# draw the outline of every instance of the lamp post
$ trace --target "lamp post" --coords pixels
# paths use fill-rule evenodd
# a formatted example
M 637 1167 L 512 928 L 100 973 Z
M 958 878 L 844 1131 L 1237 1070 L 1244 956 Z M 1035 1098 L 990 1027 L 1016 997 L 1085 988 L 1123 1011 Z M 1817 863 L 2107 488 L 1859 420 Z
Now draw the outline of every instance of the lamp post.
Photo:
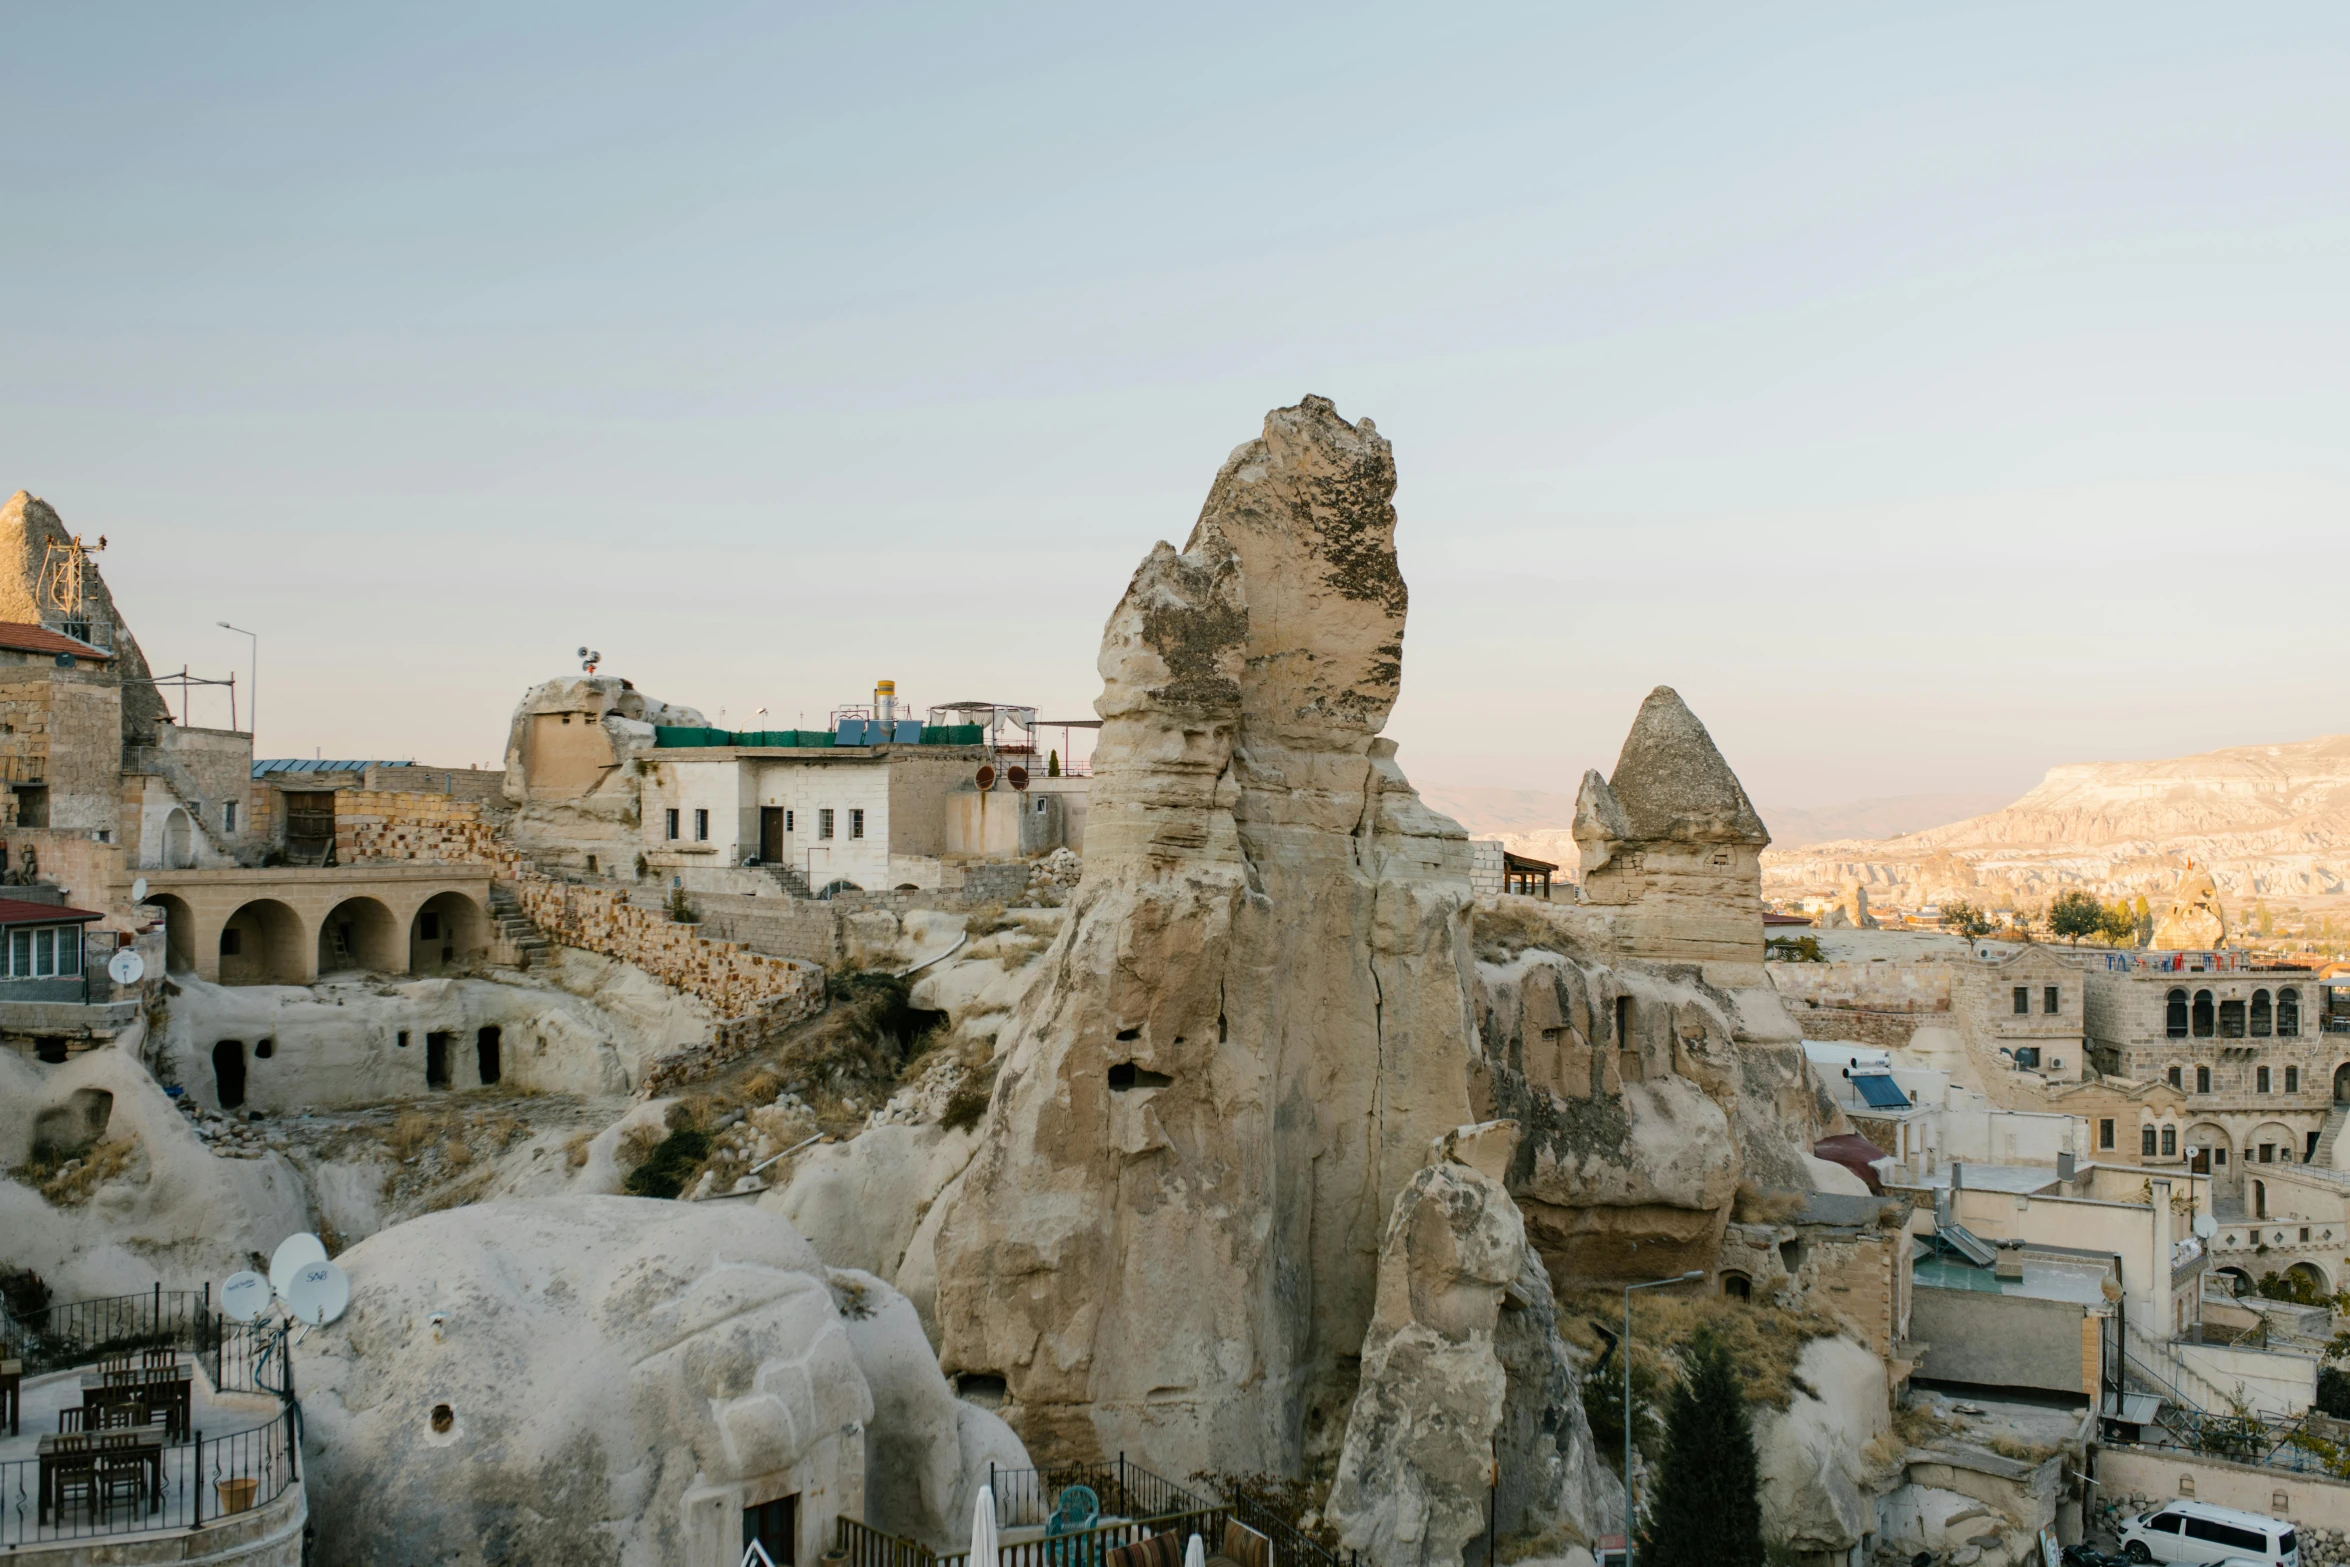
M 1624 1523 L 1624 1567 L 1632 1567 L 1634 1551 L 1634 1528 L 1636 1514 L 1633 1485 L 1633 1435 L 1635 1422 L 1633 1404 L 1631 1364 L 1632 1321 L 1630 1297 L 1634 1291 L 1690 1282 L 1704 1278 L 1704 1270 L 1699 1269 L 1676 1276 L 1629 1285 L 1624 1288 L 1624 1323 L 1620 1349 L 1624 1358 L 1623 1415 L 1625 1436 L 1624 1473 L 1626 1500 Z
M 247 704 L 248 732 L 257 735 L 257 634 L 234 626 L 225 621 L 215 623 L 220 627 L 248 637 L 251 645 L 249 649 L 250 662 Z

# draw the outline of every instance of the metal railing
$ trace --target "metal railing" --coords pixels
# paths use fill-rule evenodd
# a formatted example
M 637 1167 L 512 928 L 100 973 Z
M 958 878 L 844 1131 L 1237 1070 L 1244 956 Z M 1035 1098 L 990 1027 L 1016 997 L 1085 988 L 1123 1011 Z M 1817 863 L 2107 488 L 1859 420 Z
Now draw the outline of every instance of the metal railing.
M 1085 1485 L 1095 1492 L 1103 1516 L 1159 1516 L 1207 1508 L 1215 1504 L 1179 1484 L 1128 1462 L 1122 1452 L 1114 1461 L 1016 1470 L 990 1467 L 989 1484 L 999 1528 L 1043 1525 L 1051 1517 L 1061 1491 L 1071 1485 Z
M 100 1469 L 110 1455 L 92 1451 L 90 1467 L 68 1470 L 57 1455 L 0 1462 L 0 1547 L 12 1549 L 92 1538 L 189 1529 L 272 1503 L 298 1480 L 297 1411 L 290 1405 L 267 1423 L 223 1436 L 208 1436 L 200 1429 L 179 1445 L 137 1450 L 136 1470 L 122 1464 Z M 43 1463 L 50 1465 L 50 1495 L 44 1496 Z
M 1101 1567 L 1111 1551 L 1163 1533 L 1176 1533 L 1180 1539 L 1196 1532 L 1209 1540 L 1221 1540 L 1221 1526 L 1231 1509 L 1217 1505 L 1146 1517 L 1122 1518 L 1080 1531 L 999 1544 L 997 1567 Z M 973 1567 L 968 1552 L 936 1553 L 914 1541 L 888 1535 L 844 1516 L 838 1521 L 837 1542 L 850 1567 Z
M 89 1363 L 114 1355 L 150 1348 L 176 1348 L 196 1354 L 217 1377 L 220 1319 L 210 1306 L 208 1285 L 203 1291 L 165 1291 L 159 1286 L 149 1292 L 50 1305 L 20 1317 L 0 1339 L 0 1358 L 21 1359 L 27 1376 Z

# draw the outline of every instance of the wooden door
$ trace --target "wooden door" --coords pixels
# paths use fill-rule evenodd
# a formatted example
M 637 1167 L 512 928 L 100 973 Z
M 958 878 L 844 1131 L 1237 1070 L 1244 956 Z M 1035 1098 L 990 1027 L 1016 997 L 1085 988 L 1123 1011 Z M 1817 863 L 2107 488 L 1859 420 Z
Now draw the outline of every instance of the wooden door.
M 760 838 L 759 858 L 765 864 L 781 864 L 785 858 L 784 835 L 784 810 L 780 807 L 761 807 L 759 824 Z

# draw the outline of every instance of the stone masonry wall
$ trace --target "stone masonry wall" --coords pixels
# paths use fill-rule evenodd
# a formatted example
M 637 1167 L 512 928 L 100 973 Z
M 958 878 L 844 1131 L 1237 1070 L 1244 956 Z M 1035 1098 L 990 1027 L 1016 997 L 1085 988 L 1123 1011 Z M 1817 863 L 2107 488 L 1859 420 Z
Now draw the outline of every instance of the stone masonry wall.
M 1855 1043 L 1893 1050 L 1907 1045 L 1917 1027 L 1937 1020 L 1930 1014 L 1873 1011 L 1833 1006 L 1812 1006 L 1794 1002 L 1786 1009 L 1806 1039 Z
M 546 877 L 495 838 L 476 804 L 446 794 L 381 791 L 340 791 L 337 800 L 337 857 L 345 864 L 418 861 L 491 865 L 500 879 L 512 882 L 523 910 L 551 940 L 625 961 L 704 1001 L 726 1020 L 702 1052 L 723 1051 L 714 1061 L 750 1048 L 781 1028 L 823 1009 L 825 976 L 806 962 L 751 951 L 741 943 L 708 939 L 697 926 L 671 922 L 664 912 L 632 906 L 626 889 L 573 885 Z

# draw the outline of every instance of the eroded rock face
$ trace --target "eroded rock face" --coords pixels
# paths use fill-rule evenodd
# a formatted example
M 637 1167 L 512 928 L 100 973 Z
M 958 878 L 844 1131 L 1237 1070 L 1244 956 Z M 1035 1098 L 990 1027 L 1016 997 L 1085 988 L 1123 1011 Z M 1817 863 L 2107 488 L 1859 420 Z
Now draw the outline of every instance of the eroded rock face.
M 577 1197 L 459 1207 L 383 1231 L 339 1258 L 352 1278 L 351 1308 L 339 1322 L 311 1333 L 300 1350 L 314 1502 L 327 1558 L 351 1563 L 600 1561 L 633 1564 L 730 1564 L 740 1557 L 743 1506 L 797 1493 L 803 1558 L 831 1544 L 831 1518 L 867 1507 L 867 1430 L 877 1406 L 863 1360 L 903 1358 L 903 1333 L 888 1332 L 906 1308 L 875 1281 L 857 1282 L 873 1343 L 861 1346 L 836 1303 L 834 1283 L 808 1246 L 781 1221 L 756 1212 L 624 1198 Z M 891 1368 L 892 1420 L 936 1421 L 948 1415 L 907 1389 L 920 1365 Z M 959 1442 L 960 1432 L 896 1432 L 889 1439 L 911 1452 Z M 921 1522 L 931 1501 L 892 1499 L 892 1514 Z
M 1376 1310 L 1363 1349 L 1361 1389 L 1350 1415 L 1329 1508 L 1345 1544 L 1386 1567 L 1458 1563 L 1463 1545 L 1485 1529 L 1489 1495 L 1495 1506 L 1494 1528 L 1504 1538 L 1538 1537 L 1548 1544 L 1588 1540 L 1621 1505 L 1620 1488 L 1596 1461 L 1573 1358 L 1558 1335 L 1549 1284 L 1508 1193 L 1497 1179 L 1467 1165 L 1439 1160 L 1418 1173 L 1400 1194 L 1386 1229 L 1380 1261 Z
M 2197 868 L 2187 872 L 2152 935 L 2151 944 L 2157 950 L 2210 950 L 2226 945 L 2229 926 L 2215 881 L 2209 870 Z
M 1405 595 L 1393 548 L 1393 457 L 1368 420 L 1350 425 L 1323 399 L 1268 414 L 1262 434 L 1226 461 L 1185 549 L 1154 548 L 1108 622 L 1100 662 L 1105 683 L 1084 876 L 1065 926 L 999 1037 L 1004 1060 L 979 1154 L 938 1208 L 937 1308 L 947 1369 L 1005 1377 L 1008 1417 L 1035 1448 L 1059 1457 L 1147 1451 L 1158 1469 L 1297 1470 L 1307 1444 L 1334 1446 L 1352 1396 L 1351 1362 L 1371 1315 L 1378 1241 L 1388 1209 L 1437 1133 L 1468 1120 L 1467 844 L 1458 827 L 1420 806 L 1378 733 L 1398 690 Z
M 20 490 L 0 506 L 0 621 L 54 625 L 59 618 L 54 604 L 44 600 L 40 588 L 52 545 L 65 545 L 72 536 L 53 506 Z M 93 624 L 93 633 L 114 651 L 113 672 L 122 681 L 122 738 L 125 745 L 152 744 L 154 726 L 169 714 L 137 642 L 117 610 L 95 562 L 90 563 L 84 575 L 86 616 Z
M 655 729 L 668 726 L 707 727 L 699 711 L 647 698 L 628 681 L 614 676 L 578 675 L 544 681 L 527 692 L 512 715 L 502 790 L 516 809 L 505 830 L 515 847 L 542 860 L 571 861 L 595 852 L 606 871 L 631 864 L 640 840 L 641 780 L 634 762 L 656 747 Z

